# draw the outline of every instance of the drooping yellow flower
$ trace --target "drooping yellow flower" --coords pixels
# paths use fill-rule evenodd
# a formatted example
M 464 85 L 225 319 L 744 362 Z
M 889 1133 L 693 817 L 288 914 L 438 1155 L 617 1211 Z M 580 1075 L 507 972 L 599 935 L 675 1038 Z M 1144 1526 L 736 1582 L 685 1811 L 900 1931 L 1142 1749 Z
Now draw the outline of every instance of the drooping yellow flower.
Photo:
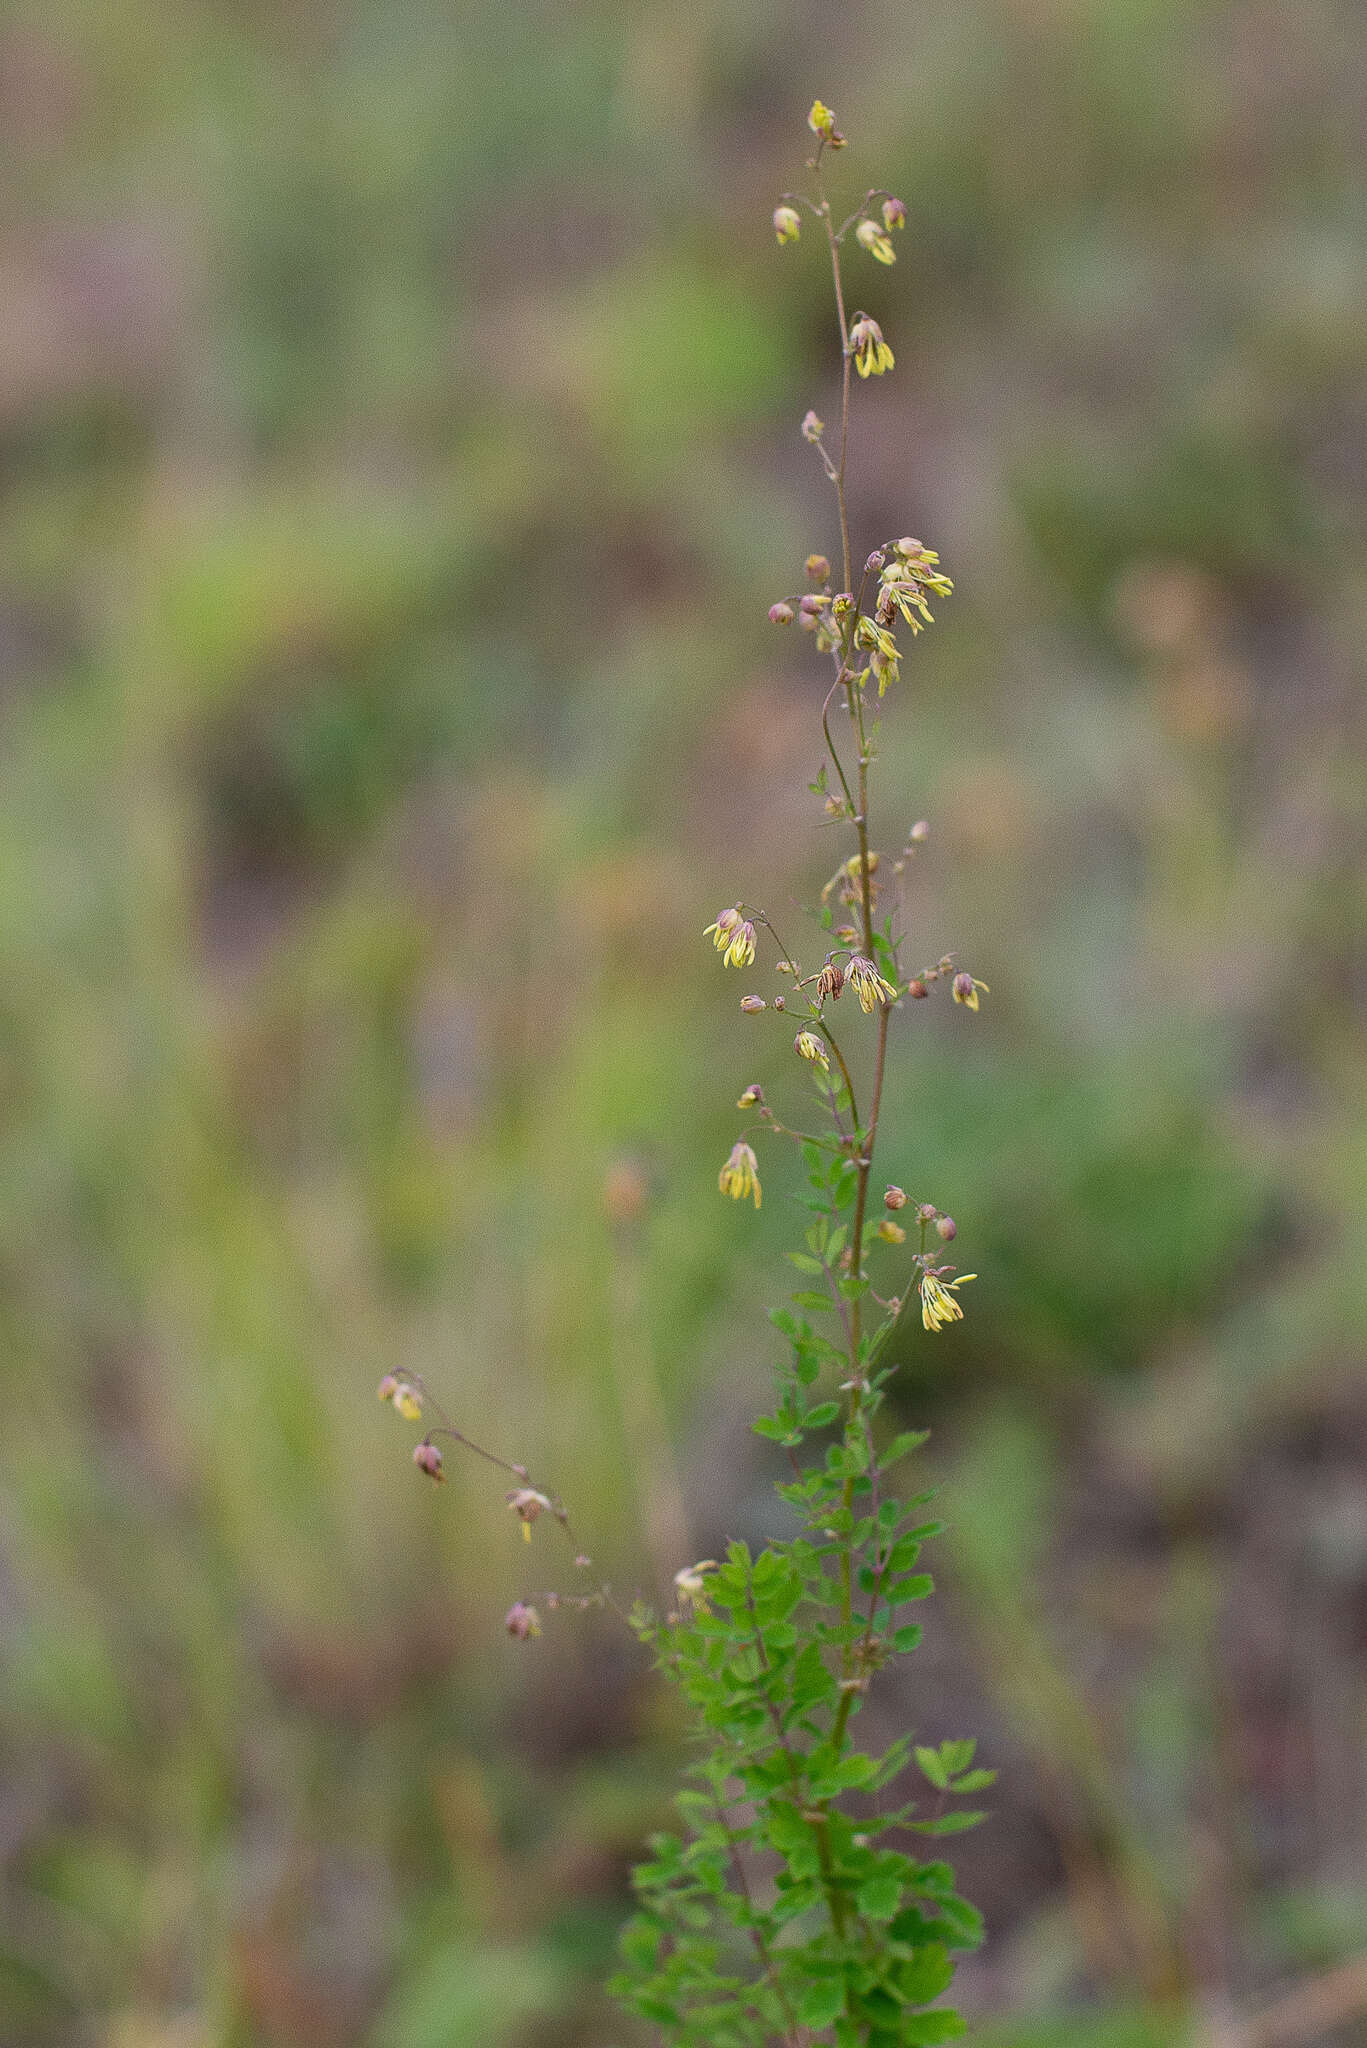
M 752 1195 L 756 1210 L 761 1206 L 762 1194 L 756 1155 L 748 1143 L 739 1140 L 732 1150 L 718 1177 L 720 1191 L 738 1201 Z
M 772 222 L 779 245 L 797 241 L 800 237 L 801 225 L 800 216 L 791 205 L 781 204 L 773 211 Z
M 873 219 L 864 219 L 856 229 L 856 239 L 864 249 L 882 263 L 890 265 L 896 261 L 895 250 L 887 232 Z
M 923 1274 L 919 1284 L 922 1301 L 922 1321 L 927 1331 L 937 1331 L 963 1316 L 962 1308 L 952 1291 L 976 1278 L 976 1274 L 964 1274 L 945 1285 L 934 1272 L 927 1270 Z
M 872 961 L 863 955 L 855 954 L 848 961 L 846 969 L 847 982 L 853 987 L 864 1013 L 869 1014 L 880 1004 L 887 1005 L 897 998 L 897 989 L 880 974 Z
M 743 966 L 751 964 L 755 960 L 756 934 L 754 924 L 745 918 L 738 906 L 721 911 L 715 921 L 705 929 L 704 935 L 711 937 L 716 948 L 723 955 L 724 963 L 730 966 Z
M 420 1392 L 409 1383 L 391 1374 L 385 1374 L 377 1390 L 379 1399 L 384 1402 L 391 1402 L 396 1410 L 405 1420 L 415 1421 L 421 1418 L 422 1406 Z
M 525 1485 L 508 1493 L 506 1497 L 508 1507 L 517 1514 L 521 1521 L 524 1541 L 531 1542 L 531 1525 L 541 1514 L 552 1508 L 551 1500 L 544 1493 Z
M 980 1008 L 979 993 L 990 993 L 990 986 L 965 972 L 960 972 L 954 976 L 952 987 L 953 1000 L 975 1012 Z
M 834 129 L 834 116 L 832 111 L 818 99 L 813 102 L 807 118 L 809 128 L 815 135 L 829 137 Z
M 885 341 L 878 323 L 862 313 L 856 320 L 850 332 L 850 344 L 855 356 L 855 366 L 860 376 L 880 375 L 894 366 L 894 356 L 890 347 Z
M 794 1049 L 802 1058 L 817 1065 L 824 1071 L 829 1071 L 829 1059 L 824 1042 L 814 1031 L 804 1028 L 797 1035 L 794 1042 Z

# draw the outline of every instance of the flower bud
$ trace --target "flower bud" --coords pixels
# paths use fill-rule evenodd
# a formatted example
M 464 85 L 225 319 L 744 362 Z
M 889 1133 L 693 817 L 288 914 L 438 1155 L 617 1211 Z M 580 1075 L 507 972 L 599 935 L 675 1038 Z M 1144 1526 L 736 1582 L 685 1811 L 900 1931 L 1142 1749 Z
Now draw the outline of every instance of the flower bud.
M 795 615 L 793 607 L 785 601 L 780 601 L 775 603 L 769 608 L 768 615 L 770 622 L 777 625 L 791 623 Z
M 919 820 L 912 826 L 909 836 L 910 842 L 918 844 L 924 843 L 930 836 L 930 827 L 927 820 Z
M 929 990 L 925 982 L 919 978 L 915 978 L 908 983 L 907 992 L 912 999 L 918 1000 L 928 998 Z
M 399 1381 L 393 1373 L 386 1373 L 377 1387 L 377 1398 L 382 1402 L 392 1401 L 398 1389 Z
M 829 140 L 834 132 L 834 116 L 832 111 L 818 99 L 812 103 L 807 119 L 808 125 L 813 133 Z
M 775 1011 L 783 1012 L 786 1008 L 786 1004 L 785 997 L 780 992 L 773 1000 L 772 1006 Z
M 531 1524 L 544 1512 L 551 1509 L 552 1503 L 546 1495 L 528 1485 L 507 1493 L 506 1499 L 508 1507 L 517 1514 L 521 1521 L 524 1540 L 531 1541 Z
M 906 1242 L 906 1232 L 901 1226 L 889 1218 L 880 1219 L 876 1229 L 876 1236 L 883 1242 L 900 1245 Z
M 801 431 L 805 439 L 814 444 L 818 442 L 824 432 L 824 424 L 814 410 L 809 409 L 804 416 L 801 425 Z
M 773 211 L 772 223 L 779 245 L 798 240 L 800 236 L 801 222 L 799 214 L 791 205 L 781 204 Z
M 742 998 L 740 1002 L 740 1010 L 746 1014 L 756 1014 L 766 1009 L 765 999 L 755 994 L 751 994 Z
M 542 1632 L 539 1617 L 535 1608 L 518 1600 L 507 1612 L 504 1623 L 505 1629 L 514 1639 L 523 1640 L 540 1636 Z
M 736 1108 L 742 1109 L 762 1104 L 763 1100 L 763 1092 L 761 1084 L 751 1084 L 743 1090 L 737 1101 Z
M 804 567 L 807 580 L 814 585 L 822 585 L 829 579 L 831 572 L 830 562 L 824 554 L 812 553 L 807 557 Z
M 806 593 L 799 599 L 799 611 L 805 621 L 809 619 L 815 620 L 825 608 L 827 600 L 821 593 Z
M 895 197 L 889 197 L 883 201 L 881 212 L 885 228 L 890 232 L 904 227 L 906 219 L 906 208 L 903 202 Z
M 935 1226 L 937 1234 L 942 1241 L 949 1242 L 957 1236 L 957 1226 L 953 1218 L 947 1215 L 941 1215 L 938 1219 Z
M 905 1192 L 900 1186 L 891 1185 L 885 1190 L 884 1203 L 889 1210 L 896 1211 L 900 1210 L 907 1205 L 908 1198 Z
M 405 1420 L 414 1421 L 420 1419 L 422 1412 L 421 1396 L 415 1388 L 405 1381 L 399 1380 L 391 1397 L 396 1410 Z
M 939 1213 L 934 1204 L 924 1203 L 919 1206 L 917 1211 L 918 1219 L 921 1223 L 928 1224 L 934 1221 Z
M 706 1594 L 706 1575 L 717 1569 L 715 1561 L 708 1559 L 675 1572 L 673 1581 L 681 1606 L 686 1610 L 690 1607 L 702 1613 L 708 1613 Z
M 425 1440 L 416 1446 L 413 1453 L 413 1461 L 418 1468 L 439 1484 L 444 1482 L 443 1457 L 439 1448 Z
M 876 550 L 867 557 L 865 567 L 865 575 L 876 576 L 883 567 L 885 562 L 885 553 L 881 550 Z

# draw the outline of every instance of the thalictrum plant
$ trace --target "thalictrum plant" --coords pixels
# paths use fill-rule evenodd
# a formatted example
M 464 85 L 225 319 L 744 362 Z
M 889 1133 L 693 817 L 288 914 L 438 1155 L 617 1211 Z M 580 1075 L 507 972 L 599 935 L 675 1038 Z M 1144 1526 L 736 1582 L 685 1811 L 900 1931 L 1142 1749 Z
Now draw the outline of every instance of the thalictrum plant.
M 980 1942 L 982 1923 L 931 1844 L 982 1819 L 969 1802 L 995 1775 L 976 1766 L 974 1741 L 861 1743 L 859 1719 L 883 1669 L 917 1649 L 916 1606 L 933 1591 L 921 1548 L 940 1531 L 925 1491 L 899 1496 L 895 1480 L 924 1433 L 888 1433 L 882 1413 L 893 1369 L 885 1360 L 889 1336 L 916 1309 L 929 1336 L 961 1320 L 964 1274 L 949 1257 L 957 1225 L 932 1202 L 874 1182 L 889 1037 L 938 986 L 974 1013 L 988 987 L 948 955 L 909 973 L 903 903 L 905 880 L 930 828 L 918 821 L 887 851 L 875 845 L 869 794 L 885 697 L 900 687 L 903 644 L 933 622 L 931 605 L 952 591 L 935 551 L 912 537 L 883 540 L 858 563 L 850 535 L 847 478 L 852 381 L 892 372 L 895 353 L 871 313 L 847 307 L 845 257 L 892 265 L 908 211 L 893 193 L 871 190 L 841 219 L 828 196 L 827 165 L 846 140 L 819 100 L 807 117 L 814 144 L 804 191 L 784 194 L 772 217 L 780 246 L 812 236 L 828 255 L 841 360 L 840 420 L 832 435 L 812 410 L 800 425 L 833 490 L 839 555 L 809 555 L 802 589 L 774 601 L 770 620 L 805 631 L 826 668 L 818 700 L 823 762 L 810 791 L 846 847 L 814 910 L 812 956 L 791 949 L 763 908 L 737 900 L 706 928 L 726 969 L 773 973 L 769 994 L 747 989 L 739 1008 L 762 1031 L 778 1018 L 782 1056 L 814 1102 L 810 1129 L 785 1121 L 755 1082 L 738 1099 L 747 1120 L 718 1176 L 721 1194 L 761 1205 L 760 1143 L 784 1139 L 802 1160 L 807 1228 L 789 1257 L 803 1284 L 770 1318 L 786 1346 L 773 1404 L 753 1427 L 783 1451 L 787 1469 L 777 1488 L 790 1534 L 758 1551 L 734 1541 L 720 1560 L 679 1561 L 667 1610 L 619 1604 L 581 1549 L 561 1497 L 460 1431 L 421 1381 L 386 1376 L 379 1391 L 406 1419 L 430 1421 L 413 1460 L 434 1481 L 445 1477 L 441 1439 L 465 1448 L 509 1474 L 508 1503 L 528 1539 L 544 1514 L 571 1543 L 582 1590 L 541 1597 L 541 1606 L 610 1607 L 628 1625 L 685 1704 L 695 1752 L 677 1802 L 679 1831 L 656 1835 L 633 1877 L 640 1906 L 625 1930 L 614 1994 L 664 2041 L 696 2048 L 921 2048 L 962 2035 L 964 2022 L 944 2003 L 959 1952 Z M 515 1638 L 541 1634 L 541 1607 L 525 1599 L 504 1620 Z

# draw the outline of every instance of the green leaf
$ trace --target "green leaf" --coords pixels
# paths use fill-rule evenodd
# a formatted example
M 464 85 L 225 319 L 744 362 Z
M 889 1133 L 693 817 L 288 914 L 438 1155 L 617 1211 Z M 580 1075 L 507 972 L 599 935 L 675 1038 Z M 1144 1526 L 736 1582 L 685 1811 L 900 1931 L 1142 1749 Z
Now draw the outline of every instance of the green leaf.
M 805 1253 L 794 1251 L 789 1251 L 786 1256 L 790 1262 L 800 1271 L 814 1275 L 820 1275 L 824 1270 L 820 1260 Z
M 953 1776 L 967 1769 L 972 1764 L 976 1750 L 976 1739 L 961 1739 L 947 1740 L 940 1745 L 941 1757 L 947 1771 Z
M 917 1648 L 922 1640 L 924 1631 L 919 1624 L 910 1624 L 894 1630 L 890 1639 L 894 1650 L 900 1654 L 906 1654 Z
M 914 1752 L 917 1762 L 926 1778 L 938 1789 L 946 1791 L 949 1789 L 949 1774 L 943 1762 L 939 1751 L 930 1747 L 918 1745 Z
M 939 1836 L 965 1831 L 981 1823 L 987 1816 L 983 1811 L 956 1811 L 942 1815 L 930 1820 L 909 1822 L 908 1826 L 915 1831 L 923 1834 Z
M 914 1957 L 899 1964 L 895 1979 L 898 1993 L 909 2006 L 927 2005 L 946 1990 L 953 1978 L 954 1966 L 944 1945 L 938 1940 L 921 1945 Z
M 980 1768 L 967 1772 L 953 1781 L 952 1789 L 956 1795 L 963 1795 L 988 1788 L 997 1781 L 998 1773 L 995 1769 Z
M 818 1799 L 831 1798 L 846 1790 L 856 1789 L 867 1784 L 877 1769 L 874 1758 L 862 1752 L 853 1752 L 823 1768 L 812 1763 L 812 1790 Z
M 958 1897 L 952 1895 L 939 1900 L 939 1917 L 948 1931 L 947 1940 L 949 1946 L 959 1948 L 975 1948 L 981 1943 L 984 1933 L 983 1917 L 973 1905 Z
M 808 1410 L 803 1418 L 803 1426 L 808 1429 L 817 1429 L 828 1425 L 837 1419 L 841 1412 L 840 1403 L 834 1400 L 829 1400 L 815 1406 Z
M 844 2010 L 846 2003 L 846 1986 L 844 1976 L 829 1976 L 811 1985 L 802 1994 L 795 2009 L 799 2023 L 810 2028 L 819 2029 L 831 2025 Z
M 878 1921 L 889 1921 L 895 1916 L 901 1903 L 903 1884 L 898 1874 L 879 1874 L 867 1880 L 859 1888 L 856 1896 L 859 1913 L 868 1919 Z
M 947 2008 L 935 2012 L 908 2016 L 903 2019 L 900 2036 L 900 2048 L 938 2048 L 940 2044 L 962 2037 L 967 2030 L 965 2021 L 955 2012 Z

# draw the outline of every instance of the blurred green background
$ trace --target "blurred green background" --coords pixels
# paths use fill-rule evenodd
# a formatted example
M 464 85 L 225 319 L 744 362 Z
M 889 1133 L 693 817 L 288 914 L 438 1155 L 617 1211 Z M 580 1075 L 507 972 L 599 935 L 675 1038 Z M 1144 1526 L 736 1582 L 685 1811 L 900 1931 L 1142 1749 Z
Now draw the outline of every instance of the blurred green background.
M 1004 1773 L 995 1815 L 957 1859 L 991 1933 L 960 1985 L 983 2048 L 1344 2048 L 1367 2041 L 1367 1118 L 1363 727 L 1367 40 L 1352 0 L 861 0 L 850 6 L 133 0 L 14 1 L 0 28 L 0 105 L 9 167 L 0 226 L 0 989 L 5 1421 L 0 1526 L 0 2040 L 40 2048 L 634 2048 L 602 1996 L 635 1845 L 665 1814 L 680 1732 L 632 1649 L 590 1618 L 519 1646 L 500 1627 L 509 1600 L 556 1583 L 554 1532 L 525 1552 L 486 1468 L 426 1487 L 373 1387 L 383 1370 L 421 1370 L 471 1428 L 563 1489 L 596 1556 L 623 1586 L 772 1526 L 766 1454 L 745 1425 L 768 1386 L 792 1164 L 771 1156 L 760 1218 L 715 1194 L 742 1084 L 785 1085 L 791 1055 L 736 1003 L 700 928 L 738 893 L 775 909 L 810 895 L 834 862 L 810 797 L 819 667 L 763 616 L 813 545 L 835 552 L 829 496 L 796 422 L 836 402 L 820 251 L 775 249 L 768 211 L 799 172 L 815 92 L 846 127 L 845 189 L 887 183 L 909 203 L 895 271 L 853 258 L 853 296 L 885 323 L 898 371 L 860 392 L 853 453 L 858 549 L 909 530 L 940 548 L 959 589 L 910 658 L 880 772 L 878 837 L 931 820 L 912 895 L 913 959 L 953 948 L 994 990 L 976 1019 L 937 1001 L 903 1015 L 884 1122 L 887 1175 L 953 1212 L 978 1281 L 960 1329 L 907 1343 L 902 1396 L 951 1519 L 926 1646 L 881 1712 L 933 1740 L 972 1731 Z

